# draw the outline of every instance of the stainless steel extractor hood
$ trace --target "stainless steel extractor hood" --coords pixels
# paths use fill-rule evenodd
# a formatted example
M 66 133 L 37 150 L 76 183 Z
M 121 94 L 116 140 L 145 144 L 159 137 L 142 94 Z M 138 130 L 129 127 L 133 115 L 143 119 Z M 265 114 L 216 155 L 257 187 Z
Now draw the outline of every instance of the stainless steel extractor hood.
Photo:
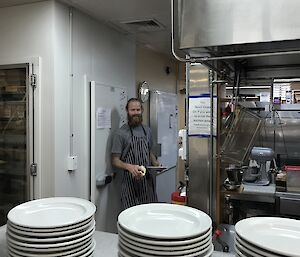
M 190 56 L 221 56 L 234 54 L 288 51 L 292 51 L 300 48 L 300 21 L 299 17 L 300 4 L 300 0 L 179 0 L 178 5 L 178 18 L 179 48 L 190 54 Z

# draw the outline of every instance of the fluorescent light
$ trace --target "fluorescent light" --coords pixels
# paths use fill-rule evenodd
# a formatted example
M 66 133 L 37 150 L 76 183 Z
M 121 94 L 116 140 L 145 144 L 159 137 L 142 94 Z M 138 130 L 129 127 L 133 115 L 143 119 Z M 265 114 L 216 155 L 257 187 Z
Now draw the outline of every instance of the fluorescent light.
M 271 86 L 245 86 L 243 87 L 239 87 L 239 89 L 270 89 Z M 231 90 L 234 88 L 232 87 L 226 87 L 226 90 Z

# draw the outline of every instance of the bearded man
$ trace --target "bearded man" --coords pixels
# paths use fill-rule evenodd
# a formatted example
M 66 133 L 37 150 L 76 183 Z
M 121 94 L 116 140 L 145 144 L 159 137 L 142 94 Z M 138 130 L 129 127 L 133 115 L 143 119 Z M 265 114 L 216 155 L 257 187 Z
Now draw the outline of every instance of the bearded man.
M 152 138 L 150 128 L 143 125 L 142 122 L 142 117 L 143 109 L 142 102 L 136 98 L 132 98 L 128 100 L 126 107 L 128 123 L 123 125 L 116 133 L 113 138 L 112 149 L 112 165 L 117 168 L 123 171 L 123 175 L 121 189 L 121 200 L 123 208 L 124 209 L 137 205 L 146 203 L 157 202 L 157 197 L 155 189 L 154 178 L 152 174 L 144 170 L 144 168 L 150 165 L 159 166 L 159 163 L 151 151 L 152 143 Z

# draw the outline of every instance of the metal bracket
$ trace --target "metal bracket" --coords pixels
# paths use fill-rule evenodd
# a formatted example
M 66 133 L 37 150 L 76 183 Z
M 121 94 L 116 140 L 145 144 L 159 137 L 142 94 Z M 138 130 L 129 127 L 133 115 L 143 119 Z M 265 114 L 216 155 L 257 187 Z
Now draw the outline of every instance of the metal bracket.
M 30 172 L 31 176 L 37 176 L 37 163 L 31 163 L 30 168 Z

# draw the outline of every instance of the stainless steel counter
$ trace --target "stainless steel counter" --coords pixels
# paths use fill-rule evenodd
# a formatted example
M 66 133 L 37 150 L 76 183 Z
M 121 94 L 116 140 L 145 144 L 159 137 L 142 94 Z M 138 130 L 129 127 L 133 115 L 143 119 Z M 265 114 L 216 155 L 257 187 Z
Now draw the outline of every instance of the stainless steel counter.
M 118 255 L 118 235 L 116 234 L 98 231 L 95 232 L 96 248 L 94 254 L 95 257 L 117 257 Z M 0 226 L 0 257 L 5 257 L 7 256 L 6 243 L 6 226 L 2 226 L 1 228 Z M 219 252 L 215 251 L 212 256 L 213 257 L 234 257 L 234 255 L 232 254 Z
M 275 185 L 273 184 L 268 185 L 270 186 L 266 186 L 246 185 L 242 185 L 239 190 L 235 191 L 224 191 L 224 196 L 227 195 L 231 198 L 229 199 L 238 200 L 251 201 L 258 202 L 275 203 Z
M 300 193 L 298 192 L 276 192 L 277 202 L 277 212 L 282 215 L 287 215 L 291 217 L 299 218 L 300 214 Z

